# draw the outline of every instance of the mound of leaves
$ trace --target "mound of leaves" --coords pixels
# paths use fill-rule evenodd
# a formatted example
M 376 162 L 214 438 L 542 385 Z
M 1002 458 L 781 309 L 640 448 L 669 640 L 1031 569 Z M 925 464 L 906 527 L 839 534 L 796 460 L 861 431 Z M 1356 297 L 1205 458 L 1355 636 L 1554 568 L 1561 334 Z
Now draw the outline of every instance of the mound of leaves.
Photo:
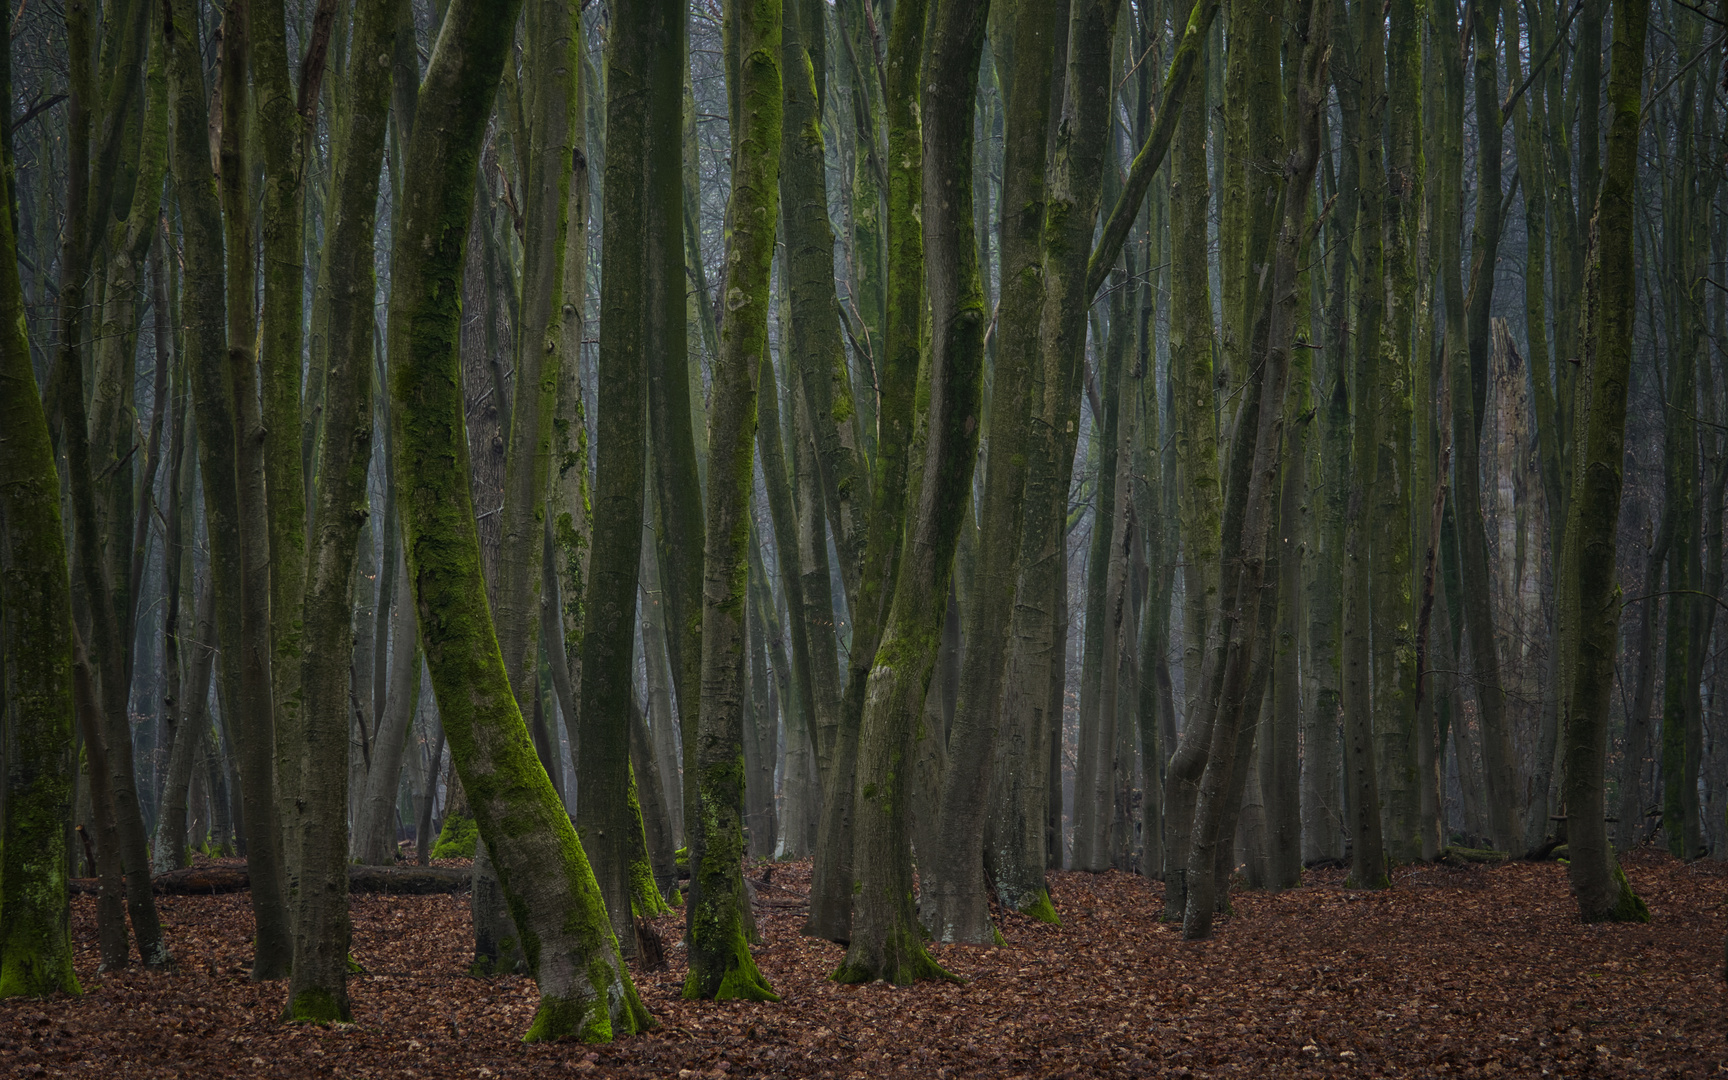
M 752 867 L 762 939 L 756 961 L 784 1000 L 774 1005 L 682 1001 L 681 912 L 659 920 L 670 967 L 636 976 L 659 1028 L 606 1046 L 521 1044 L 537 998 L 527 977 L 470 978 L 471 943 L 467 896 L 353 896 L 354 956 L 366 971 L 350 981 L 356 1023 L 334 1027 L 282 1026 L 283 985 L 249 982 L 249 894 L 159 898 L 176 969 L 97 972 L 93 897 L 73 899 L 82 998 L 0 1002 L 0 1076 L 591 1077 L 807 1078 L 1379 1075 L 1498 1076 L 1698 1076 L 1727 1071 L 1722 948 L 1728 924 L 1728 869 L 1635 852 L 1626 868 L 1655 915 L 1650 926 L 1580 925 L 1560 866 L 1555 863 L 1408 867 L 1380 894 L 1344 889 L 1342 871 L 1310 871 L 1303 888 L 1277 895 L 1239 893 L 1212 941 L 1189 944 L 1160 919 L 1162 888 L 1126 874 L 1054 874 L 1050 885 L 1065 924 L 1051 927 L 1012 915 L 1000 919 L 1004 946 L 934 948 L 965 984 L 842 987 L 826 980 L 843 955 L 839 946 L 800 937 L 809 864 Z

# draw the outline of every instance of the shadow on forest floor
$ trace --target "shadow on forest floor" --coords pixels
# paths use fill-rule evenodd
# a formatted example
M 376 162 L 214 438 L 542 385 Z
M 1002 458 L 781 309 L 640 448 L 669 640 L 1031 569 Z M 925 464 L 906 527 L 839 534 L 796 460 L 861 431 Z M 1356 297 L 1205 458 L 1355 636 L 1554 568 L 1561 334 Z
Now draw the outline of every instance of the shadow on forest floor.
M 643 998 L 661 1025 L 655 1032 L 604 1046 L 520 1044 L 535 1006 L 535 987 L 527 978 L 470 979 L 468 896 L 354 896 L 354 955 L 369 972 L 350 981 L 356 1024 L 339 1030 L 278 1025 L 285 987 L 247 981 L 251 919 L 247 894 L 160 899 L 178 971 L 96 973 L 94 898 L 75 897 L 72 912 L 84 998 L 0 1002 L 0 1075 L 362 1077 L 830 1077 L 834 1078 L 1194 1075 L 1697 1076 L 1728 1072 L 1721 942 L 1728 927 L 1728 867 L 1640 851 L 1624 861 L 1656 919 L 1650 926 L 1581 926 L 1573 912 L 1563 867 L 1552 863 L 1457 869 L 1422 865 L 1395 873 L 1393 889 L 1376 895 L 1342 889 L 1343 871 L 1309 871 L 1304 888 L 1277 896 L 1242 893 L 1212 942 L 1182 943 L 1177 929 L 1158 923 L 1162 888 L 1123 874 L 1053 874 L 1060 929 L 1009 916 L 1002 948 L 939 947 L 939 960 L 968 983 L 843 987 L 825 981 L 843 954 L 836 946 L 799 937 L 809 863 L 776 864 L 770 887 L 758 889 L 759 966 L 785 1000 L 774 1005 L 688 1003 L 679 999 L 684 951 L 675 944 L 682 913 L 661 919 L 671 970 L 637 976 Z

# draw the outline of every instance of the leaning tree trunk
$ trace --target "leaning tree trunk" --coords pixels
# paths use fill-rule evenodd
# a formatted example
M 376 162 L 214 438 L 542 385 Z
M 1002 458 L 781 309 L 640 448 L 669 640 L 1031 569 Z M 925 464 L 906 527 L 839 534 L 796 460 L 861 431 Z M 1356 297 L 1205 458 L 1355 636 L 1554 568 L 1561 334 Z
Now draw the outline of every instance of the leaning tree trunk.
M 422 642 L 454 763 L 516 924 L 529 940 L 528 959 L 542 996 L 526 1038 L 532 1041 L 570 1036 L 599 1041 L 640 1030 L 651 1022 L 623 966 L 594 874 L 529 738 L 496 643 L 481 571 L 479 541 L 467 485 L 468 466 L 456 347 L 460 318 L 457 297 L 475 191 L 477 159 L 496 84 L 511 42 L 518 4 L 494 7 L 458 0 L 451 5 L 420 91 L 417 113 L 444 118 L 444 125 L 418 124 L 411 139 L 391 267 L 393 285 L 388 340 L 394 366 L 392 419 L 406 543 L 420 619 Z M 637 553 L 638 512 L 624 520 L 631 564 Z M 622 81 L 631 55 L 620 51 L 613 77 Z M 627 762 L 627 731 L 617 731 L 618 759 Z M 631 620 L 621 620 L 627 662 Z M 629 484 L 639 500 L 640 471 Z M 626 226 L 621 239 L 637 243 Z
M 1566 698 L 1564 795 L 1568 813 L 1569 876 L 1583 920 L 1648 921 L 1650 914 L 1621 869 L 1607 840 L 1605 818 L 1605 765 L 1620 606 L 1615 570 L 1635 302 L 1634 197 L 1648 0 L 1614 0 L 1614 38 L 1608 96 L 1611 113 L 1607 158 L 1598 205 L 1595 280 L 1586 293 L 1586 312 L 1596 303 L 1592 348 L 1586 348 L 1584 377 L 1579 380 L 1575 413 L 1584 424 L 1584 442 L 1577 452 L 1561 588 L 1573 594 L 1561 600 L 1562 634 L 1576 642 L 1566 654 L 1573 658 Z
M 846 957 L 833 978 L 844 983 L 883 980 L 899 983 L 948 976 L 926 952 L 913 902 L 906 763 L 912 759 L 914 727 L 923 710 L 945 610 L 929 598 L 947 594 L 976 455 L 986 314 L 973 233 L 972 112 L 952 105 L 974 100 L 987 6 L 984 0 L 940 0 L 930 19 L 930 49 L 923 76 L 924 180 L 921 205 L 931 326 L 930 353 L 921 366 L 929 404 L 908 457 L 924 464 L 909 497 L 908 533 L 885 629 L 869 678 L 860 735 L 855 797 L 857 817 L 855 868 L 858 877 L 852 933 Z M 903 21 L 921 16 L 916 0 L 904 0 L 896 15 L 896 38 Z M 891 232 L 914 224 L 901 218 L 890 223 Z M 890 318 L 911 314 L 899 306 Z
M 753 485 L 756 374 L 768 347 L 767 324 L 775 233 L 781 141 L 780 0 L 734 0 L 729 16 L 738 33 L 740 125 L 732 129 L 732 185 L 727 217 L 732 224 L 727 243 L 727 310 L 714 371 L 703 578 L 701 702 L 692 767 L 698 809 L 691 837 L 690 962 L 683 994 L 688 998 L 779 1000 L 756 967 L 748 946 L 749 902 L 742 880 L 744 775 L 743 728 L 745 705 L 744 653 L 748 583 L 749 504 Z

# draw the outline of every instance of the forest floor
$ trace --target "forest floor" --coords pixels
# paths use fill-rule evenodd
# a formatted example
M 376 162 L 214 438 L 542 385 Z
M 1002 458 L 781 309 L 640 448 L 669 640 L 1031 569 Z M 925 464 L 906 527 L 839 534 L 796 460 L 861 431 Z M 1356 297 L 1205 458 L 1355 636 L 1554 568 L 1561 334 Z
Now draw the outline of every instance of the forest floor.
M 843 956 L 839 947 L 799 936 L 809 863 L 777 864 L 757 900 L 763 939 L 756 961 L 784 1000 L 777 1004 L 684 1002 L 680 914 L 661 919 L 671 970 L 637 974 L 637 985 L 659 1028 L 603 1046 L 521 1044 L 537 998 L 527 977 L 471 978 L 468 896 L 353 897 L 354 956 L 368 971 L 350 981 L 356 1023 L 329 1029 L 279 1024 L 285 987 L 248 982 L 249 894 L 160 899 L 177 969 L 97 973 L 93 897 L 72 902 L 82 998 L 0 1002 L 0 1076 L 527 1077 L 810 1078 L 1299 1075 L 1539 1076 L 1692 1076 L 1728 1074 L 1728 1001 L 1723 980 L 1723 940 L 1728 927 L 1728 866 L 1639 851 L 1624 861 L 1655 919 L 1649 926 L 1584 926 L 1576 919 L 1562 865 L 1518 863 L 1492 868 L 1410 867 L 1394 875 L 1394 888 L 1373 894 L 1343 889 L 1343 871 L 1309 871 L 1303 888 L 1275 896 L 1240 892 L 1211 942 L 1189 943 L 1160 921 L 1161 888 L 1123 873 L 1052 875 L 1061 928 L 1008 916 L 1000 948 L 935 947 L 936 956 L 965 984 L 838 986 L 825 978 Z

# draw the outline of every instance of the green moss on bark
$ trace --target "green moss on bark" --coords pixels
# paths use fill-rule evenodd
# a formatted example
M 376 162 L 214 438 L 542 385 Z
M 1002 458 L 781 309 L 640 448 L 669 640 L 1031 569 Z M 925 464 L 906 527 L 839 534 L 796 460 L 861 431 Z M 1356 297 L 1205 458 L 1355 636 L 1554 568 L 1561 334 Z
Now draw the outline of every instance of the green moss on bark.
M 435 859 L 471 859 L 475 855 L 477 832 L 473 816 L 467 814 L 450 814 L 444 821 L 431 857 Z

